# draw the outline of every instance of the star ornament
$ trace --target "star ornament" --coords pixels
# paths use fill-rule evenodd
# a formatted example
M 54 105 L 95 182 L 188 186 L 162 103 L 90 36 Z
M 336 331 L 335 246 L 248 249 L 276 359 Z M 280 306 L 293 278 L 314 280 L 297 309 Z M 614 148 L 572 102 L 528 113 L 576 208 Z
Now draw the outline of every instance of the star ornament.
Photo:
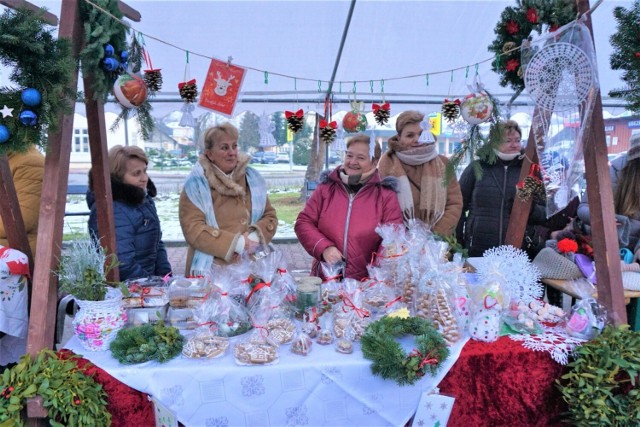
M 0 112 L 3 116 L 3 118 L 9 117 L 13 117 L 13 115 L 12 113 L 14 109 L 12 108 L 7 107 L 9 106 L 4 105 L 4 107 Z

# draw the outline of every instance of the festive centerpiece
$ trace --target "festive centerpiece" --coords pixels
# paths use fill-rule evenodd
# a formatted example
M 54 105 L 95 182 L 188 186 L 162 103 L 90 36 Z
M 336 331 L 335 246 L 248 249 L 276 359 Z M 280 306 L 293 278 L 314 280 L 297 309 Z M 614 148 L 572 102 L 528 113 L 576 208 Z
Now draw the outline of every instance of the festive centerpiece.
M 111 342 L 110 347 L 113 357 L 123 364 L 134 364 L 141 363 L 152 360 L 156 360 L 161 363 L 167 362 L 180 354 L 183 347 L 184 338 L 175 327 L 166 326 L 160 321 L 153 325 L 147 324 L 124 329 L 119 331 L 116 338 Z
M 109 344 L 119 329 L 123 327 L 127 318 L 122 306 L 122 293 L 120 289 L 112 287 L 108 282 L 106 276 L 109 270 L 117 266 L 115 255 L 106 256 L 103 248 L 87 238 L 73 241 L 69 249 L 65 250 L 59 264 L 57 272 L 60 292 L 73 295 L 80 308 L 73 320 L 74 332 L 86 350 L 93 351 L 106 350 Z

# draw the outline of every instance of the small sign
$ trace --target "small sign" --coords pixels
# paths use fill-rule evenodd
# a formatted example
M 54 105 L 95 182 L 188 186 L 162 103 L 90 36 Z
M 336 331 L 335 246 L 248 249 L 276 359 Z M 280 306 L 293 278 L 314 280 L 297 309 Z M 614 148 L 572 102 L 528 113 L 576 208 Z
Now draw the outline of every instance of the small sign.
M 615 126 L 613 125 L 609 125 L 604 127 L 605 132 L 613 132 L 615 130 Z
M 162 403 L 154 397 L 150 396 L 150 398 L 153 403 L 154 407 L 155 423 L 156 427 L 178 427 L 178 421 L 176 415 L 168 408 Z
M 434 135 L 438 136 L 441 134 L 441 130 L 442 116 L 440 112 L 435 112 L 437 113 L 430 113 L 428 116 L 429 121 L 431 125 L 431 131 Z
M 640 127 L 640 120 L 636 120 L 634 121 L 629 121 L 627 124 L 629 128 L 631 128 Z
M 437 394 L 423 392 L 412 425 L 414 427 L 444 427 L 446 426 L 454 404 L 455 398 Z
M 232 117 L 246 71 L 246 69 L 214 58 L 211 62 L 205 81 L 200 98 L 199 105 L 204 108 L 210 109 L 228 117 Z

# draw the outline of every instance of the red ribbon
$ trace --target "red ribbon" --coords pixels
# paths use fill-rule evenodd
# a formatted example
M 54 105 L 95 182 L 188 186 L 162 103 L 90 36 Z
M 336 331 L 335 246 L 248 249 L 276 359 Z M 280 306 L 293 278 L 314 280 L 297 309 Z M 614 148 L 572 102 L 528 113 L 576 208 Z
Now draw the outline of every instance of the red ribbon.
M 287 273 L 287 270 L 285 269 L 278 268 L 277 271 L 279 274 L 283 275 Z
M 335 129 L 337 129 L 337 123 L 336 121 L 328 122 L 324 120 L 320 120 L 320 128 L 325 128 L 329 127 Z
M 311 312 L 312 316 L 308 316 L 308 317 L 307 321 L 310 323 L 315 323 L 317 320 L 317 311 L 316 307 L 311 307 Z
M 286 119 L 288 119 L 294 116 L 299 117 L 297 118 L 302 118 L 304 115 L 303 109 L 299 109 L 298 111 L 294 112 L 289 111 L 285 111 L 285 115 Z
M 532 177 L 538 178 L 540 174 L 540 166 L 536 163 L 532 163 L 530 166 L 529 174 L 528 175 Z
M 393 300 L 390 301 L 385 304 L 385 308 L 387 308 L 387 309 L 397 302 L 399 302 L 403 301 L 403 297 L 402 296 L 398 296 Z
M 247 297 L 245 301 L 247 304 L 254 293 L 260 289 L 261 289 L 266 286 L 266 287 L 270 287 L 271 286 L 271 282 L 260 282 L 253 288 Z
M 196 84 L 196 79 L 193 79 L 186 82 L 183 82 L 178 84 L 178 88 L 179 90 L 183 88 L 184 86 L 188 84 L 191 85 Z
M 380 104 L 373 103 L 372 106 L 374 113 L 376 113 L 380 110 L 390 110 L 390 105 L 388 102 L 386 103 L 380 105 Z
M 425 365 L 436 365 L 439 361 L 437 358 L 433 357 L 435 355 L 431 354 L 435 351 L 434 350 L 428 351 L 430 352 L 425 355 L 421 354 L 417 349 L 415 349 L 410 353 L 409 357 L 416 357 L 421 358 L 421 361 L 419 365 L 418 364 L 418 369 L 422 369 Z
M 342 275 L 340 274 L 334 276 L 326 278 L 324 278 L 326 279 L 322 282 L 325 283 L 332 281 L 337 281 L 341 279 L 342 277 Z
M 344 306 L 343 309 L 344 312 L 347 312 L 344 307 L 347 307 L 352 309 L 360 318 L 364 318 L 369 316 L 370 314 L 366 309 L 357 307 L 353 302 L 347 295 L 343 294 L 342 297 Z
M 444 102 L 447 103 L 453 103 L 459 105 L 461 104 L 461 101 L 458 99 L 453 100 L 451 101 L 445 98 Z

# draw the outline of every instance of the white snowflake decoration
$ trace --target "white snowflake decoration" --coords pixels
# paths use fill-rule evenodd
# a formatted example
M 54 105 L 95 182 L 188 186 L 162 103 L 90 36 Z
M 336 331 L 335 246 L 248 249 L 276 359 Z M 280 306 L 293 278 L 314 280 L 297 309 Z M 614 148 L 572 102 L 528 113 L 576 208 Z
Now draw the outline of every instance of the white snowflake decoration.
M 263 112 L 259 119 L 259 128 L 260 140 L 259 147 L 268 147 L 277 145 L 276 141 L 272 133 L 275 129 L 275 125 L 272 121 L 270 116 Z
M 495 247 L 484 252 L 483 257 L 483 261 L 478 267 L 478 273 L 482 282 L 498 280 L 503 288 L 509 295 L 512 301 L 522 301 L 528 303 L 535 299 L 541 299 L 543 295 L 543 286 L 539 283 L 540 275 L 539 270 L 530 262 L 526 253 L 522 250 L 506 245 Z
M 560 327 L 544 328 L 544 333 L 533 335 L 526 334 L 514 335 L 508 335 L 512 340 L 522 342 L 523 347 L 536 351 L 545 351 L 549 353 L 554 361 L 563 365 L 567 365 L 569 356 L 572 354 L 576 347 L 587 341 L 581 339 L 572 337 L 566 334 L 564 330 Z

